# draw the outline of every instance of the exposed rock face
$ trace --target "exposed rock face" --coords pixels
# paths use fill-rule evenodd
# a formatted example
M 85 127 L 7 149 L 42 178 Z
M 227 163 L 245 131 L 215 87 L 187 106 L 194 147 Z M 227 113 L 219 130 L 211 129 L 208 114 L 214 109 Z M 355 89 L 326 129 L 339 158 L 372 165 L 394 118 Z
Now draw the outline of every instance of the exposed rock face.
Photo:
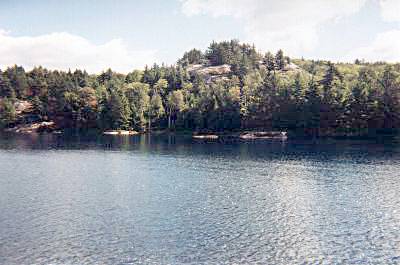
M 229 141 L 234 140 L 245 140 L 243 141 L 252 140 L 256 140 L 261 139 L 268 140 L 273 139 L 282 140 L 286 140 L 287 138 L 287 134 L 286 132 L 276 131 L 255 131 L 253 132 L 243 132 L 239 133 L 223 134 L 195 134 L 191 137 L 194 139 L 209 140 L 215 140 L 220 139 L 224 141 L 227 140 Z
M 103 134 L 108 135 L 135 135 L 140 134 L 136 131 L 130 130 L 110 130 L 112 131 L 107 131 L 103 132 Z
M 24 133 L 32 133 L 47 132 L 51 132 L 55 130 L 56 128 L 56 126 L 54 122 L 50 121 L 48 122 L 40 122 L 27 124 L 15 126 L 16 127 L 6 129 L 7 132 Z
M 207 66 L 199 64 L 195 64 L 188 66 L 188 68 L 187 69 L 189 73 L 197 73 L 206 76 L 206 80 L 211 81 L 213 81 L 227 75 L 231 73 L 231 65 L 227 64 L 220 65 L 216 66 Z M 288 63 L 282 71 L 296 71 L 301 70 L 301 68 L 295 64 L 293 63 Z M 261 60 L 260 65 L 261 67 L 265 67 L 264 66 Z
M 271 131 L 269 132 L 250 132 L 244 133 L 240 135 L 240 139 L 246 140 L 261 139 L 281 139 L 283 140 L 287 139 L 287 133 L 285 132 L 279 132 Z
M 25 113 L 30 113 L 32 111 L 32 107 L 33 107 L 31 103 L 27 101 L 26 101 L 19 100 L 14 103 L 14 107 L 16 111 L 16 114 L 19 115 Z
M 24 100 L 17 100 L 14 104 L 15 112 L 17 120 L 10 126 L 14 126 L 3 130 L 8 132 L 21 133 L 32 133 L 49 132 L 53 132 L 56 128 L 56 124 L 52 121 L 42 121 L 40 117 L 33 113 L 33 106 L 31 102 Z
M 227 64 L 216 66 L 206 66 L 199 64 L 194 64 L 196 65 L 192 65 L 188 66 L 188 71 L 191 72 L 196 72 L 200 74 L 207 75 L 220 75 L 229 74 L 231 71 L 231 66 Z
M 205 66 L 200 64 L 196 64 L 194 65 L 190 65 L 188 68 L 188 72 L 191 73 L 197 73 L 204 76 L 206 81 L 206 83 L 211 83 L 211 82 L 227 78 L 226 76 L 231 73 L 231 66 L 227 64 L 225 64 L 217 66 Z
M 193 65 L 189 65 L 187 69 L 189 72 L 193 72 L 203 68 L 205 68 L 205 66 L 201 64 L 191 64 Z
M 231 66 L 227 64 L 223 64 L 225 65 L 214 66 L 204 67 L 197 70 L 197 71 L 199 74 L 210 75 L 220 75 L 229 74 L 231 71 Z
M 217 135 L 212 134 L 208 134 L 206 135 L 194 135 L 192 136 L 194 140 L 195 139 L 210 140 L 215 140 L 219 138 L 219 136 Z
M 285 67 L 284 71 L 288 71 L 292 70 L 293 71 L 300 70 L 299 66 L 295 65 L 297 64 L 291 63 L 289 65 L 288 63 Z

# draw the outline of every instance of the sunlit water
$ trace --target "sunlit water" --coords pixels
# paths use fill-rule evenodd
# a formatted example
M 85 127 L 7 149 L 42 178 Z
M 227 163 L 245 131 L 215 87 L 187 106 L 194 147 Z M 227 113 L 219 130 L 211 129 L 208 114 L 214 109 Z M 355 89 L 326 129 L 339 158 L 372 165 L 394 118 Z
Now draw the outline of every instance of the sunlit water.
M 377 142 L 365 141 L 329 141 L 315 142 L 305 141 L 234 143 L 212 143 L 196 142 L 178 137 L 136 137 L 66 138 L 61 136 L 21 137 L 2 136 L 0 142 L 0 264 L 400 264 L 400 145 L 392 141 Z

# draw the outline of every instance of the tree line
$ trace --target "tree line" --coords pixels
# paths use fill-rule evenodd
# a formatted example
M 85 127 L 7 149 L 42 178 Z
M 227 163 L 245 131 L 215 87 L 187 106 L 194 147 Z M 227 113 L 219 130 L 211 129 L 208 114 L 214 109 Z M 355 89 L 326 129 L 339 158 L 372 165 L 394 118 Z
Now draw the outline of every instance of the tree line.
M 99 74 L 89 74 L 83 70 L 59 71 L 38 67 L 26 72 L 22 66 L 14 66 L 0 71 L 0 127 L 11 127 L 21 122 L 40 121 L 53 121 L 62 129 L 86 130 L 131 129 L 142 131 L 162 129 L 218 132 L 240 130 L 283 130 L 303 135 L 321 136 L 328 135 L 357 135 L 387 133 L 396 133 L 400 127 L 400 64 L 368 63 L 358 60 L 353 64 L 288 58 L 281 50 L 273 54 L 269 52 L 263 54 L 257 51 L 254 45 L 242 44 L 236 40 L 211 43 L 207 51 L 193 50 L 187 52 L 173 65 L 154 65 L 141 70 L 134 70 L 127 74 L 116 73 L 110 69 Z M 217 66 L 223 64 L 230 65 L 230 72 L 209 80 L 205 75 L 191 69 L 192 65 Z M 16 112 L 14 103 L 23 100 L 32 103 L 32 114 L 21 121 Z

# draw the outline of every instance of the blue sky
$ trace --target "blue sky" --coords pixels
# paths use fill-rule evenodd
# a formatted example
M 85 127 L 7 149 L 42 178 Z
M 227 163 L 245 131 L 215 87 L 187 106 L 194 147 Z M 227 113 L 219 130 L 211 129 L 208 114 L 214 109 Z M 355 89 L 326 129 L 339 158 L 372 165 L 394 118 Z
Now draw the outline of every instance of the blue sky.
M 194 47 L 204 49 L 211 41 L 236 38 L 244 42 L 254 43 L 261 51 L 282 49 L 291 56 L 298 57 L 329 59 L 335 61 L 351 61 L 358 57 L 371 61 L 381 60 L 400 61 L 400 0 L 283 0 L 279 1 L 263 0 L 153 0 L 144 1 L 124 0 L 71 0 L 67 1 L 41 0 L 22 1 L 14 0 L 0 0 L 0 68 L 16 63 L 23 65 L 28 69 L 39 64 L 55 69 L 85 68 L 91 72 L 98 72 L 108 67 L 124 72 L 155 62 L 173 64 L 184 51 Z

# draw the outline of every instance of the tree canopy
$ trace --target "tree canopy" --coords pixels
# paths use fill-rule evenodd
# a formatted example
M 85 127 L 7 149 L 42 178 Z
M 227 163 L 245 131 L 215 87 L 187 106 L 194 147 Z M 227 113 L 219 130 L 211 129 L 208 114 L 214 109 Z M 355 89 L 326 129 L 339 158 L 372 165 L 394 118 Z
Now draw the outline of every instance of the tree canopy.
M 49 70 L 40 66 L 28 71 L 16 65 L 0 71 L 0 127 L 10 127 L 24 121 L 16 111 L 15 104 L 19 101 L 29 101 L 32 105 L 32 112 L 39 120 L 55 122 L 60 128 L 89 129 L 123 129 L 150 130 L 154 128 L 162 129 L 218 131 L 252 129 L 286 130 L 298 134 L 318 136 L 331 135 L 356 135 L 397 132 L 400 127 L 400 64 L 368 63 L 358 59 L 355 64 L 289 58 L 283 51 L 260 53 L 253 45 L 243 44 L 236 40 L 211 43 L 205 51 L 194 49 L 187 52 L 173 65 L 149 65 L 143 70 L 134 70 L 126 75 L 115 72 L 109 69 L 99 74 L 88 74 L 85 70 L 65 71 Z M 222 70 L 219 74 L 218 66 L 229 65 Z

